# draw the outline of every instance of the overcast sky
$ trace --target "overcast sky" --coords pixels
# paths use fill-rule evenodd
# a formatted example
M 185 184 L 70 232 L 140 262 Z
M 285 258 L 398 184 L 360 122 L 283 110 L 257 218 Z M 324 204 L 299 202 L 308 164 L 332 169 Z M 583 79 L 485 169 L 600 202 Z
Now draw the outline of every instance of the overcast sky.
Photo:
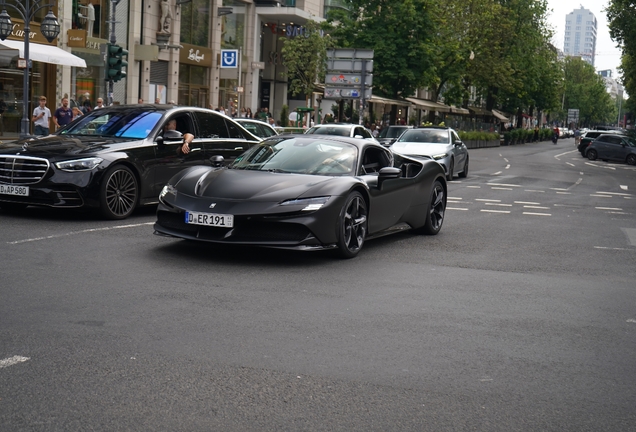
M 555 33 L 553 40 L 553 44 L 562 51 L 563 47 L 566 15 L 575 9 L 584 8 L 589 10 L 595 15 L 598 24 L 597 29 L 597 40 L 596 45 L 595 68 L 598 70 L 613 69 L 613 77 L 617 77 L 617 69 L 620 64 L 620 50 L 616 48 L 616 44 L 610 38 L 606 14 L 604 10 L 609 3 L 609 0 L 548 0 L 548 7 L 549 11 L 548 18 L 549 22 Z

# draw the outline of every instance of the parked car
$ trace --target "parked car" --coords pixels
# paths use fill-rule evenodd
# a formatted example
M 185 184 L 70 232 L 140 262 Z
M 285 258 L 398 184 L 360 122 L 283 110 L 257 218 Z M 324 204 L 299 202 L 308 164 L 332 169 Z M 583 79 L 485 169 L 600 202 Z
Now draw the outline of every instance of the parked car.
M 224 244 L 237 244 L 311 251 L 325 249 L 336 249 L 342 257 L 351 258 L 358 254 L 366 240 L 410 228 L 417 234 L 437 234 L 442 227 L 447 199 L 447 186 L 443 169 L 431 160 L 419 160 L 394 154 L 380 144 L 368 140 L 313 134 L 289 134 L 270 138 L 249 150 L 227 167 L 193 167 L 182 171 L 170 179 L 162 190 L 154 228 L 156 234 L 186 239 Z
M 338 136 L 365 139 L 374 142 L 378 142 L 372 134 L 370 130 L 361 125 L 345 123 L 328 123 L 314 126 L 308 129 L 305 133 L 308 134 L 317 134 Z
M 243 118 L 235 118 L 234 120 L 254 135 L 264 139 L 273 136 L 278 135 L 278 131 L 273 127 L 271 125 L 260 120 Z
M 447 127 L 426 126 L 424 127 L 418 127 L 404 131 L 391 147 L 391 150 L 399 154 L 435 160 L 443 167 L 448 181 L 452 180 L 454 175 L 457 174 L 463 178 L 467 177 L 469 165 L 469 157 L 468 150 L 454 129 Z
M 32 205 L 60 208 L 96 208 L 107 219 L 123 219 L 129 216 L 138 205 L 156 204 L 160 190 L 169 179 L 182 169 L 197 165 L 211 165 L 210 157 L 216 155 L 232 160 L 261 141 L 231 119 L 210 109 L 190 107 L 174 107 L 170 105 L 138 104 L 134 105 L 107 107 L 92 111 L 47 137 L 30 138 L 10 143 L 0 144 L 0 206 L 2 210 L 16 211 Z M 190 145 L 190 151 L 187 155 L 180 152 L 185 132 L 193 133 L 195 138 Z M 169 120 L 176 120 L 177 131 L 163 131 Z
M 384 127 L 380 132 L 377 139 L 381 144 L 385 146 L 389 146 L 394 143 L 401 134 L 408 129 L 413 127 L 409 125 L 390 125 Z
M 636 165 L 636 140 L 635 138 L 617 134 L 602 134 L 591 143 L 586 150 L 586 154 L 589 160 L 594 160 L 599 159 L 607 161 L 612 161 L 625 162 L 630 165 Z
M 621 132 L 617 130 L 589 130 L 581 135 L 581 138 L 577 148 L 583 157 L 586 157 L 586 150 L 589 145 L 597 138 L 601 135 L 606 134 L 620 134 Z

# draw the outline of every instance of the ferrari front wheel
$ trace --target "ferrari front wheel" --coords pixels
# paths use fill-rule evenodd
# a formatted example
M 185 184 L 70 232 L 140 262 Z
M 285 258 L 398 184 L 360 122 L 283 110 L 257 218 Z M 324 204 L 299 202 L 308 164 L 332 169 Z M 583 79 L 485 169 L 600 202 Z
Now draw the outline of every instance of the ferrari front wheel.
M 442 183 L 438 180 L 436 180 L 433 185 L 427 212 L 425 224 L 421 227 L 415 230 L 416 233 L 421 234 L 436 235 L 441 229 L 444 220 L 446 204 L 446 194 Z
M 368 214 L 366 201 L 360 193 L 355 191 L 350 193 L 340 213 L 338 223 L 338 240 L 337 244 L 340 255 L 344 258 L 353 258 L 359 253 L 364 243 L 367 231 L 367 222 Z

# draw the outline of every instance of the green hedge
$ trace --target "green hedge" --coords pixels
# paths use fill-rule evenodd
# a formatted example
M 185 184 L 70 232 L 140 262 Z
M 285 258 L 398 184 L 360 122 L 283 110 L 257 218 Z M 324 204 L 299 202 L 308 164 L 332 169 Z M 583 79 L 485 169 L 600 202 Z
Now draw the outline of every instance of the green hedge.
M 490 132 L 478 131 L 458 131 L 459 136 L 462 141 L 490 141 L 499 140 L 500 138 L 499 134 Z

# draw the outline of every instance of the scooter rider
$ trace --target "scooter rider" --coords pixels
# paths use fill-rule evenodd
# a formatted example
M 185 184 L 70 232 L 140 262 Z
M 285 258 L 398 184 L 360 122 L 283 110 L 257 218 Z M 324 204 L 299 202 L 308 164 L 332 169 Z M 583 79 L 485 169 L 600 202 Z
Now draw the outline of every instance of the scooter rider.
M 556 124 L 553 130 L 553 138 L 552 140 L 554 144 L 556 144 L 558 139 L 559 139 L 560 135 L 560 131 L 557 125 L 556 127 Z

